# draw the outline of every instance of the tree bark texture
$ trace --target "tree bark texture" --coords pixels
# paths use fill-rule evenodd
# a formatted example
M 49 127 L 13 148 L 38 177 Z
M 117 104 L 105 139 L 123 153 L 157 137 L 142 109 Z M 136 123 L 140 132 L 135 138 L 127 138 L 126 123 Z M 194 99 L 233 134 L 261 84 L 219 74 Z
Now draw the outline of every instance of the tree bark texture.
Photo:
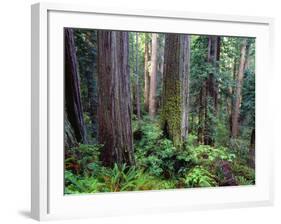
M 157 80 L 157 34 L 153 33 L 152 36 L 152 46 L 151 63 L 151 67 L 150 82 L 149 101 L 149 114 L 151 118 L 154 118 L 156 113 L 156 98 Z
M 241 45 L 240 56 L 240 60 L 239 67 L 237 75 L 236 86 L 234 92 L 234 104 L 233 108 L 232 117 L 231 134 L 232 138 L 237 138 L 237 137 L 239 133 L 239 120 L 240 110 L 242 90 L 243 80 L 245 68 L 246 58 L 247 38 L 244 38 L 242 41 Z
M 73 31 L 71 28 L 65 28 L 65 112 L 66 110 L 68 120 L 70 125 L 65 126 L 73 128 L 73 132 L 77 142 L 82 143 L 87 143 L 86 133 L 83 118 L 83 111 L 81 101 L 80 86 L 80 82 L 78 72 L 78 64 L 76 55 Z
M 207 61 L 212 68 L 207 78 L 201 87 L 206 89 L 202 91 L 203 108 L 204 112 L 203 119 L 202 123 L 200 125 L 205 127 L 201 127 L 203 132 L 203 143 L 207 145 L 214 145 L 214 137 L 213 137 L 215 122 L 215 118 L 217 114 L 218 108 L 218 85 L 217 81 L 216 74 L 218 70 L 218 63 L 220 55 L 220 37 L 214 36 L 208 36 L 208 54 Z
M 230 87 L 229 92 L 230 97 L 231 95 L 229 106 L 229 122 L 230 138 L 232 135 L 232 120 L 234 108 L 234 96 L 233 98 L 234 92 L 234 88 L 232 87 Z M 238 68 L 237 62 L 237 58 L 235 58 L 233 64 L 233 79 L 235 82 L 237 75 L 237 66 Z
M 149 93 L 150 85 L 149 66 L 149 38 L 147 32 L 145 35 L 145 39 L 144 56 L 144 106 L 146 111 L 148 112 L 149 108 Z
M 163 78 L 164 64 L 164 60 L 165 42 L 165 37 L 159 36 L 158 41 L 159 45 L 158 43 L 158 56 L 157 80 L 157 89 L 163 89 Z M 156 105 L 157 105 L 156 109 L 157 113 L 161 108 L 163 102 L 162 101 L 163 99 L 161 95 L 157 96 L 157 101 Z
M 85 72 L 86 79 L 87 83 L 87 98 L 88 102 L 87 111 L 89 114 L 91 121 L 91 134 L 92 138 L 96 138 L 97 136 L 97 105 L 96 86 L 96 82 L 95 78 L 96 70 L 94 69 L 90 69 Z M 92 60 L 96 61 L 96 57 Z M 87 140 L 90 142 L 90 139 Z
M 204 123 L 205 117 L 205 108 L 206 102 L 205 104 L 206 92 L 206 83 L 207 82 L 203 81 L 202 86 L 200 90 L 199 96 L 199 100 L 198 117 L 198 143 L 200 144 L 204 144 L 205 122 Z
M 180 81 L 181 106 L 182 117 L 181 120 L 181 137 L 182 141 L 185 141 L 188 135 L 188 131 L 189 125 L 188 121 L 189 105 L 189 84 L 190 64 L 190 37 L 187 35 L 181 35 L 180 38 L 180 61 L 179 65 Z
M 163 81 L 163 104 L 161 114 L 161 120 L 165 135 L 173 140 L 175 147 L 181 148 L 187 137 L 188 131 L 188 106 L 189 78 L 190 56 L 190 43 L 188 35 L 171 34 L 166 34 L 165 45 L 165 51 Z
M 128 61 L 128 32 L 106 31 L 98 31 L 98 139 L 99 143 L 104 145 L 101 154 L 101 160 L 105 166 L 113 166 L 115 162 L 120 165 L 125 163 L 128 165 L 133 165 L 134 161 L 132 137 L 131 116 L 130 76 Z
M 66 148 L 70 148 L 74 147 L 78 145 L 77 138 L 76 140 L 75 134 L 73 128 L 70 123 L 66 112 L 64 114 L 64 145 Z
M 138 65 L 138 33 L 136 33 L 136 63 L 135 67 L 136 83 L 136 101 L 137 117 L 139 121 L 141 118 L 141 112 L 140 97 L 141 97 L 140 94 L 141 94 L 140 91 L 141 87 L 140 86 L 139 76 Z

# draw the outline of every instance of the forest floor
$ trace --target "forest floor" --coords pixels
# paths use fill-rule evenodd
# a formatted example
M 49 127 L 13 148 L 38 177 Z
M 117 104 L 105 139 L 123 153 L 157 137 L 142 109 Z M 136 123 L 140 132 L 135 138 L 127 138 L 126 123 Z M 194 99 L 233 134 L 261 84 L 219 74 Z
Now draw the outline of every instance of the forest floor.
M 121 166 L 115 165 L 111 168 L 103 166 L 99 159 L 99 157 L 102 146 L 97 144 L 87 145 L 82 144 L 76 147 L 65 150 L 65 194 L 130 191 L 171 189 L 182 188 L 207 187 L 242 185 L 251 185 L 255 184 L 255 171 L 247 165 L 247 161 L 236 151 L 228 147 L 203 145 L 198 144 L 196 135 L 190 133 L 187 142 L 183 148 L 179 150 L 174 147 L 171 140 L 165 138 L 157 121 L 152 121 L 145 117 L 142 121 L 133 121 L 134 144 L 135 158 L 136 164 L 130 167 L 125 164 Z

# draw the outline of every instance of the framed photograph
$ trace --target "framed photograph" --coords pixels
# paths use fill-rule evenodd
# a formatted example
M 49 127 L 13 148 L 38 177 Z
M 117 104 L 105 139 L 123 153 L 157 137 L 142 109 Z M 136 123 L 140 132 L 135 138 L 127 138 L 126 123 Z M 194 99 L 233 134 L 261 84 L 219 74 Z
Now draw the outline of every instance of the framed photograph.
M 273 165 L 270 135 L 270 109 L 267 105 L 267 92 L 270 88 L 272 73 L 271 67 L 273 42 L 272 38 L 273 20 L 269 18 L 205 14 L 198 13 L 116 9 L 98 9 L 94 7 L 43 3 L 32 5 L 32 186 L 31 210 L 32 217 L 38 220 L 108 216 L 143 213 L 170 212 L 198 209 L 271 205 L 273 201 Z

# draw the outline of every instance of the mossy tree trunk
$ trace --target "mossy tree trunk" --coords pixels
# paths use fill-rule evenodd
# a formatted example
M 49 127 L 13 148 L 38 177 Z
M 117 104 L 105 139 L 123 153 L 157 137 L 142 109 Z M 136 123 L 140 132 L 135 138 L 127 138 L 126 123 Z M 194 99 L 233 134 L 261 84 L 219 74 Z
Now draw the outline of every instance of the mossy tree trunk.
M 65 72 L 65 112 L 66 110 L 65 119 L 65 133 L 69 138 L 64 138 L 69 141 L 64 143 L 65 145 L 72 146 L 76 144 L 76 142 L 83 143 L 87 143 L 86 133 L 83 118 L 83 111 L 81 101 L 80 86 L 80 82 L 78 72 L 78 64 L 77 60 L 74 40 L 73 31 L 71 28 L 65 28 Z
M 189 89 L 189 83 L 190 51 L 190 40 L 188 35 L 170 34 L 166 34 L 165 41 L 165 56 L 164 60 L 163 83 L 163 102 L 161 114 L 161 121 L 164 132 L 165 135 L 172 140 L 174 144 L 177 148 L 181 148 L 187 137 L 188 131 L 188 111 Z
M 106 31 L 98 31 L 98 142 L 104 145 L 101 154 L 101 160 L 105 166 L 112 166 L 114 163 L 132 165 L 134 164 L 134 159 L 132 137 L 131 112 L 130 81 L 128 59 L 128 32 Z

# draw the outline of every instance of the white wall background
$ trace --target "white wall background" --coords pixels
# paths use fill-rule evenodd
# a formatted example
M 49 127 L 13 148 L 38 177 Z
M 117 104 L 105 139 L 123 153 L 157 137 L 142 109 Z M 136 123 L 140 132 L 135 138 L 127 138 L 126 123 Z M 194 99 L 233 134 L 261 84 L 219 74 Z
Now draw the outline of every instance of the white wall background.
M 0 223 L 35 223 L 29 218 L 30 200 L 30 4 L 37 2 L 30 0 L 7 0 L 1 1 L 0 12 L 0 85 L 0 203 Z M 96 220 L 89 219 L 57 222 L 61 223 L 112 223 L 116 224 L 135 223 L 197 223 L 225 223 L 229 224 L 236 223 L 281 223 L 281 177 L 279 169 L 281 173 L 281 155 L 278 142 L 279 138 L 281 121 L 280 116 L 281 111 L 280 86 L 279 62 L 281 54 L 280 42 L 281 38 L 281 15 L 277 0 L 204 0 L 98 0 L 80 0 L 79 4 L 93 5 L 111 7 L 121 7 L 143 9 L 156 9 L 216 13 L 273 17 L 276 19 L 275 30 L 275 79 L 272 91 L 268 97 L 271 101 L 272 113 L 275 121 L 270 132 L 275 143 L 275 206 L 267 207 L 202 211 L 196 211 L 183 213 L 159 214 L 143 216 L 132 216 L 112 218 L 100 218 Z M 78 3 L 78 1 L 72 0 L 67 1 L 57 0 L 56 2 Z

